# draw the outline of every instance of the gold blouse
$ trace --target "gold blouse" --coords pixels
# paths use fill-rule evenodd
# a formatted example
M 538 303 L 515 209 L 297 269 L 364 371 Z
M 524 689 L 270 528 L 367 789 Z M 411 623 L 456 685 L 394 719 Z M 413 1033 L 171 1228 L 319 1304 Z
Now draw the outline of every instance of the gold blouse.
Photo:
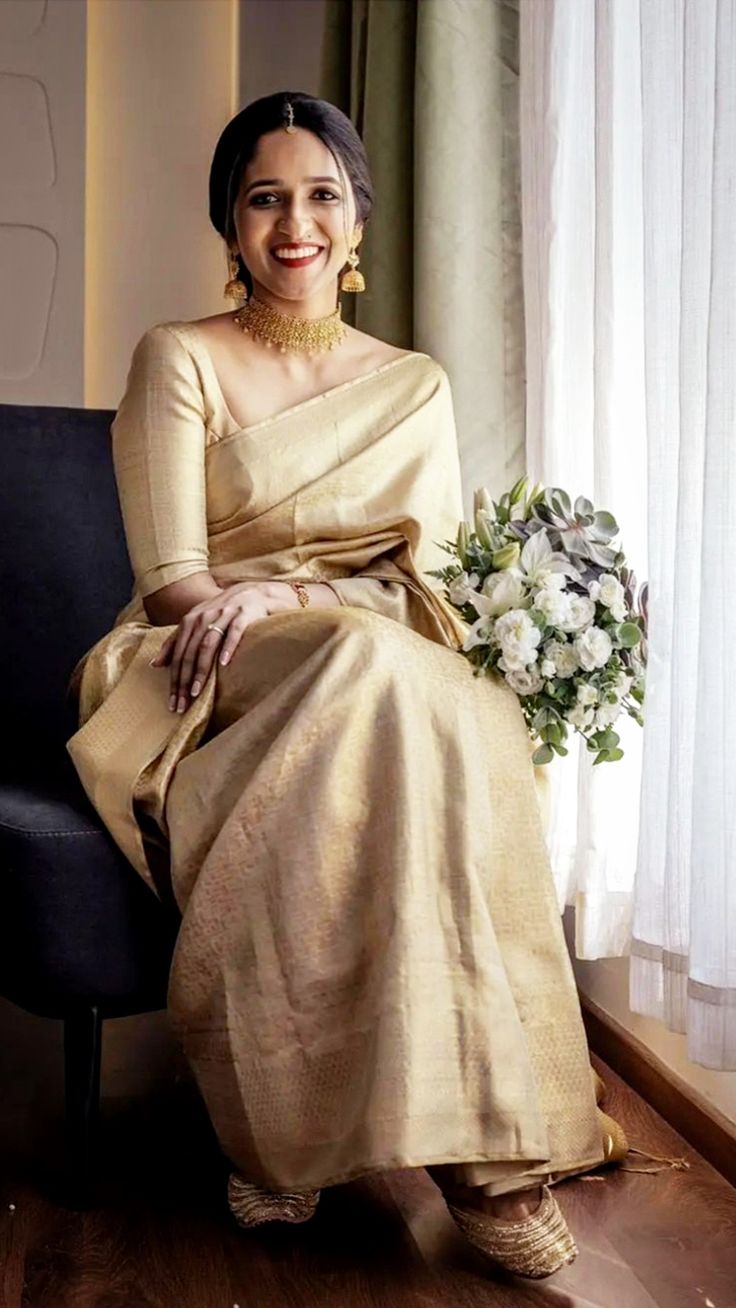
M 134 351 L 126 391 L 112 427 L 114 467 L 137 594 L 141 599 L 172 583 L 213 568 L 222 560 L 215 542 L 248 506 L 249 519 L 277 504 L 288 481 L 305 481 L 323 471 L 315 462 L 346 458 L 340 418 L 355 404 L 376 406 L 375 427 L 385 420 L 383 387 L 366 385 L 395 371 L 405 371 L 407 379 L 419 372 L 447 383 L 441 368 L 426 355 L 416 353 L 403 356 L 248 427 L 241 428 L 228 410 L 208 351 L 195 327 L 184 322 L 156 326 L 145 334 Z M 313 432 L 315 413 L 310 411 L 323 407 L 326 419 L 322 436 L 323 458 L 316 461 L 311 439 L 297 445 L 294 438 L 303 425 Z M 456 466 L 450 490 L 456 491 L 453 518 L 460 515 L 459 470 Z M 350 498 L 355 523 L 365 521 L 365 511 Z M 242 458 L 243 441 L 251 445 L 251 460 Z M 269 431 L 267 458 L 259 438 Z M 297 459 L 296 478 L 289 475 Z M 282 437 L 270 434 L 275 427 Z M 211 461 L 216 450 L 216 469 Z

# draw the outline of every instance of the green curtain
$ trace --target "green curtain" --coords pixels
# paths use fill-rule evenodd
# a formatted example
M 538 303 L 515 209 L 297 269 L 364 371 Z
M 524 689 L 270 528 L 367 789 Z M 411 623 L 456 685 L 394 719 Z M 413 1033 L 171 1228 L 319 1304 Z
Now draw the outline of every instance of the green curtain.
M 350 115 L 365 142 L 376 187 L 376 205 L 361 248 L 361 265 L 368 287 L 346 310 L 346 319 L 364 331 L 401 346 L 428 352 L 446 368 L 452 381 L 467 503 L 475 486 L 486 485 L 498 496 L 524 469 L 524 333 L 521 263 L 520 176 L 518 133 L 518 0 L 328 0 L 323 59 L 322 94 Z

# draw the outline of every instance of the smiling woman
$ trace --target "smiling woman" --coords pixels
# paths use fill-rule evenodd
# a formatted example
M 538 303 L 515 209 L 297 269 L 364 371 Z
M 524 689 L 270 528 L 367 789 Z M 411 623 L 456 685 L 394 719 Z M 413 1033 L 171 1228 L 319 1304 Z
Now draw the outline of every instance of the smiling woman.
M 574 1258 L 575 1246 L 546 1183 L 601 1161 L 603 1149 L 581 1021 L 548 863 L 527 734 L 517 697 L 501 680 L 477 679 L 457 652 L 464 630 L 427 579 L 462 512 L 452 398 L 445 371 L 428 355 L 400 350 L 341 323 L 338 290 L 356 286 L 354 253 L 370 217 L 372 189 L 360 138 L 337 108 L 304 95 L 283 92 L 247 107 L 225 130 L 214 154 L 210 190 L 211 219 L 224 239 L 246 302 L 238 312 L 153 328 L 137 348 L 113 433 L 116 474 L 136 586 L 132 600 L 80 667 L 80 726 L 68 747 L 88 793 L 119 845 L 151 886 L 164 849 L 182 922 L 170 979 L 169 1010 L 232 1168 L 230 1208 L 243 1225 L 308 1218 L 322 1188 L 373 1170 L 428 1166 L 468 1237 L 507 1267 L 536 1277 Z

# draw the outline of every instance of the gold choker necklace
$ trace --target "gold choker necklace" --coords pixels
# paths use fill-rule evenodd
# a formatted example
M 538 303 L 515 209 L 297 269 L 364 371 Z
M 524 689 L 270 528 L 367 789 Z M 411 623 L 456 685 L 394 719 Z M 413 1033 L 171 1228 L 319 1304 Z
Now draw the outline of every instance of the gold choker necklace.
M 301 319 L 281 313 L 251 296 L 244 306 L 235 314 L 234 320 L 240 329 L 268 347 L 276 347 L 282 352 L 313 354 L 332 350 L 346 338 L 348 329 L 342 324 L 340 306 L 334 313 L 319 319 Z

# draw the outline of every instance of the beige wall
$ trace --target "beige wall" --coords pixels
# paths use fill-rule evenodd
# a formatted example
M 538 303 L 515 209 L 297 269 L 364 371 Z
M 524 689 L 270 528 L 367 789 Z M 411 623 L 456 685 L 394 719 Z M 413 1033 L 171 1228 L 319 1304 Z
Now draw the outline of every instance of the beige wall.
M 207 178 L 212 151 L 220 130 L 240 105 L 283 86 L 318 93 L 326 0 L 0 0 L 0 178 L 0 402 L 115 407 L 120 398 L 132 349 L 145 329 L 156 322 L 216 313 L 226 307 L 221 291 L 226 277 L 224 251 L 207 218 Z
M 75 405 L 83 403 L 85 88 L 85 0 L 0 0 L 0 310 L 0 402 Z
M 237 92 L 237 0 L 88 0 L 86 271 L 86 403 L 90 406 L 115 406 L 120 398 L 133 346 L 145 329 L 158 322 L 218 313 L 227 306 L 221 295 L 227 272 L 222 244 L 209 225 L 207 191 L 209 164 L 217 137 L 234 110 Z

